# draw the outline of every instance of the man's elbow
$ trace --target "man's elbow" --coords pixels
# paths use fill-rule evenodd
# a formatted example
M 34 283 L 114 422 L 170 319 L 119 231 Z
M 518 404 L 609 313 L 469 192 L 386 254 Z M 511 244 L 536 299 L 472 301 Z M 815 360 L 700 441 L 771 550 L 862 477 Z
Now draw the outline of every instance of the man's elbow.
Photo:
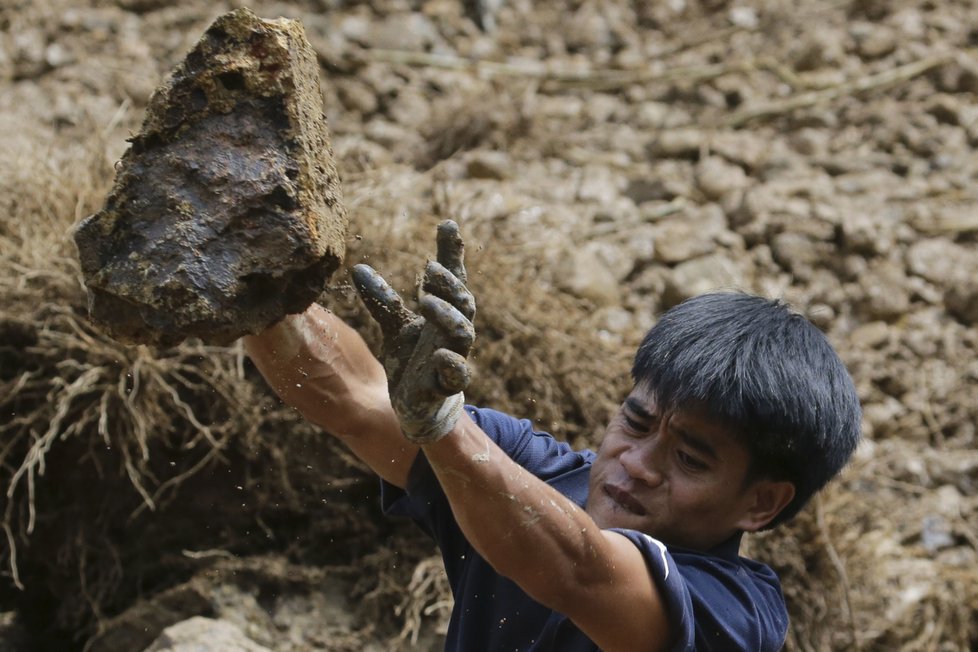
M 552 568 L 520 568 L 518 564 L 506 563 L 492 564 L 496 572 L 514 581 L 528 595 L 537 602 L 554 611 L 570 617 L 586 607 L 588 600 L 602 593 L 601 589 L 608 584 L 609 576 L 598 569 L 593 561 L 581 561 L 576 563 L 571 562 L 561 571 L 556 571 Z

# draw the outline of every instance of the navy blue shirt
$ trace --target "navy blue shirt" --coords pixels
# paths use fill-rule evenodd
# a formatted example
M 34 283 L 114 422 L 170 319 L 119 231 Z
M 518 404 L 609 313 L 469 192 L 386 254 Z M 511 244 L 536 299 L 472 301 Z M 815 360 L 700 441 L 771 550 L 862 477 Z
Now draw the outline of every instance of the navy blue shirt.
M 599 649 L 567 617 L 536 602 L 510 580 L 496 573 L 466 540 L 452 514 L 449 503 L 424 455 L 419 454 L 410 471 L 406 492 L 384 482 L 383 495 L 385 514 L 409 516 L 434 538 L 440 548 L 455 600 L 445 650 L 464 652 L 527 652 L 531 651 L 594 652 Z M 616 528 L 639 548 L 666 604 L 675 639 L 673 650 L 761 651 L 781 649 L 787 630 L 787 614 L 778 578 L 768 566 L 738 556 L 740 534 L 705 553 L 668 546 L 641 532 Z M 516 419 L 496 411 L 465 406 L 471 417 L 512 459 L 583 508 L 587 499 L 589 470 L 596 455 L 591 451 L 576 451 L 546 433 L 534 431 L 529 421 Z

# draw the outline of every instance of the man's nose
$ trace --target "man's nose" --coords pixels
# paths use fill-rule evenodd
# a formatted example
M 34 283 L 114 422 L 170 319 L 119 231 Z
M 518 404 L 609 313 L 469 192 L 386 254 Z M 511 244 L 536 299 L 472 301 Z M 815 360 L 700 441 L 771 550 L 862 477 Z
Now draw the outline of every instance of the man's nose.
M 647 485 L 651 487 L 655 487 L 662 483 L 663 477 L 659 452 L 654 441 L 647 440 L 637 444 L 622 452 L 619 459 L 624 469 L 629 476 L 636 481 Z

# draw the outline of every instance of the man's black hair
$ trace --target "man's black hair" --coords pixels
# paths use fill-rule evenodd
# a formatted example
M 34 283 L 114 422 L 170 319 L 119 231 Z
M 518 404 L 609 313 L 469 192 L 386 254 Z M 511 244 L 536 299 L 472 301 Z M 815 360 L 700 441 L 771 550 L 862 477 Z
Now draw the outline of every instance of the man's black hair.
M 861 408 L 851 377 L 824 334 L 802 316 L 792 312 L 785 303 L 742 293 L 723 292 L 703 295 L 687 300 L 666 312 L 645 337 L 636 354 L 632 374 L 635 383 L 649 388 L 661 411 L 692 406 L 735 431 L 747 447 L 751 460 L 747 480 L 761 478 L 794 483 L 794 499 L 768 524 L 767 529 L 790 519 L 847 463 L 860 437 Z

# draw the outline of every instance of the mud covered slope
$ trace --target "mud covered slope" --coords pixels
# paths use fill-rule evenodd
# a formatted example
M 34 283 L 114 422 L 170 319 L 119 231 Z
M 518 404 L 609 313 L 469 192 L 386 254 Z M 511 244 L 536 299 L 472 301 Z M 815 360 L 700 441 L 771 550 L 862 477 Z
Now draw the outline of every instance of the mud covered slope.
M 748 553 L 774 565 L 783 578 L 792 618 L 788 650 L 974 649 L 978 642 L 978 401 L 978 195 L 978 72 L 973 1 L 705 2 L 636 3 L 619 0 L 502 3 L 492 32 L 482 32 L 460 2 L 311 2 L 250 4 L 257 16 L 299 18 L 316 56 L 350 227 L 345 265 L 366 261 L 409 287 L 439 219 L 454 217 L 467 235 L 470 281 L 480 306 L 471 400 L 520 414 L 580 446 L 594 441 L 627 386 L 628 355 L 659 312 L 693 293 L 728 286 L 785 298 L 824 329 L 851 368 L 865 409 L 865 441 L 846 473 L 787 528 L 750 539 Z M 224 621 L 268 649 L 411 649 L 435 649 L 450 603 L 430 543 L 378 514 L 375 484 L 350 458 L 275 402 L 237 347 L 211 347 L 192 339 L 172 348 L 122 347 L 91 323 L 69 228 L 102 207 L 129 136 L 138 132 L 152 92 L 229 4 L 38 0 L 5 5 L 0 11 L 0 475 L 5 490 L 2 610 L 19 614 L 0 621 L 56 648 L 139 649 L 165 628 L 201 615 Z M 321 300 L 373 337 L 340 269 Z

